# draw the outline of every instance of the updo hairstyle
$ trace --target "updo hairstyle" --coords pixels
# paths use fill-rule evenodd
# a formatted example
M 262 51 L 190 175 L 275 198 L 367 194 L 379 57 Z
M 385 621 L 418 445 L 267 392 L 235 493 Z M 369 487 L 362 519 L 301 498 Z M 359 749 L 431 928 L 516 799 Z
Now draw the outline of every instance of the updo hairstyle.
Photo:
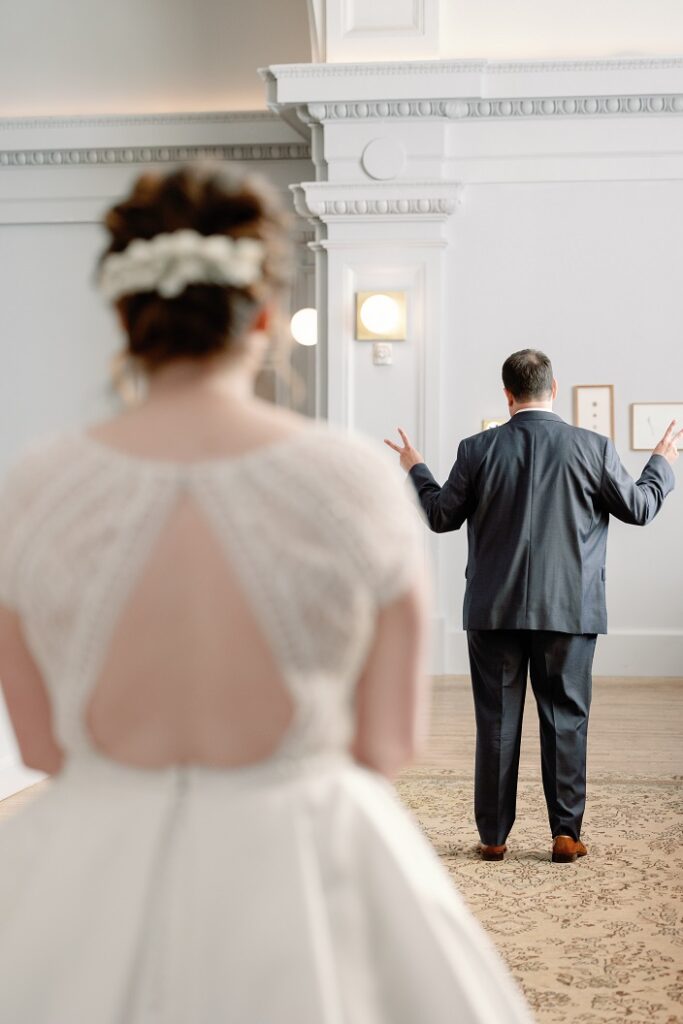
M 247 287 L 198 283 L 188 285 L 178 296 L 166 299 L 154 290 L 123 295 L 115 302 L 128 336 L 128 352 L 148 373 L 173 360 L 183 358 L 203 358 L 236 349 L 259 307 L 287 284 L 289 264 L 288 219 L 273 188 L 261 178 L 214 166 L 183 167 L 166 175 L 147 173 L 137 179 L 129 196 L 106 212 L 104 223 L 112 239 L 99 262 L 111 253 L 121 253 L 134 239 L 151 239 L 159 234 L 190 228 L 205 236 L 220 234 L 257 239 L 264 243 L 265 254 L 259 279 Z

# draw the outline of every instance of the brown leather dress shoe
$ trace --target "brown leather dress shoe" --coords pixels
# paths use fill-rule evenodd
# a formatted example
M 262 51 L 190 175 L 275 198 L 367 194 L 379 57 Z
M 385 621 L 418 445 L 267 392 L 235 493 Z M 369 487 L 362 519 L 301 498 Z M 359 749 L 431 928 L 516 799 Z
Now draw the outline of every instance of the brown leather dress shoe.
M 564 835 L 559 835 L 554 838 L 552 854 L 552 862 L 557 863 L 567 863 L 574 862 L 578 857 L 582 857 L 587 854 L 587 850 L 584 844 L 580 841 Z
M 480 844 L 478 850 L 481 859 L 488 861 L 501 861 L 504 859 L 504 855 L 507 849 L 507 845 L 492 845 Z

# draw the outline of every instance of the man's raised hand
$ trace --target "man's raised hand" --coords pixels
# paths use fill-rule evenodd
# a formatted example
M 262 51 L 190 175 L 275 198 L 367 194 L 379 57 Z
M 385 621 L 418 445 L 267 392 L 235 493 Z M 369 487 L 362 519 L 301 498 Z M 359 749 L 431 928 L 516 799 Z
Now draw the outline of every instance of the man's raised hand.
M 413 447 L 404 431 L 398 427 L 398 431 L 404 446 L 400 446 L 387 439 L 383 442 L 399 455 L 401 468 L 407 473 L 414 466 L 424 462 L 423 456 Z
M 654 450 L 652 454 L 662 455 L 671 464 L 677 459 L 679 454 L 677 445 L 683 440 L 683 429 L 675 431 L 676 421 L 674 420 L 669 425 L 663 437 Z

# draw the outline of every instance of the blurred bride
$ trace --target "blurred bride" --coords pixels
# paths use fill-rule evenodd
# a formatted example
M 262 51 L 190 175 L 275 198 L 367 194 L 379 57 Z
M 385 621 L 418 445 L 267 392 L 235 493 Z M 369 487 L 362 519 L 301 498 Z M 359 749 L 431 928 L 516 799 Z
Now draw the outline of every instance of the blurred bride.
M 252 388 L 288 265 L 284 215 L 263 182 L 205 168 L 142 177 L 105 219 L 111 240 L 98 268 L 99 285 L 125 327 L 128 355 L 146 375 L 145 400 L 108 422 L 35 443 L 15 464 L 0 493 L 0 675 L 24 762 L 55 776 L 45 791 L 0 829 L 0 1019 L 8 1024 L 431 1024 L 510 1024 L 531 1019 L 507 973 L 387 780 L 412 756 L 426 717 L 422 653 L 425 614 L 417 517 L 386 459 L 367 441 L 351 438 L 255 399 Z

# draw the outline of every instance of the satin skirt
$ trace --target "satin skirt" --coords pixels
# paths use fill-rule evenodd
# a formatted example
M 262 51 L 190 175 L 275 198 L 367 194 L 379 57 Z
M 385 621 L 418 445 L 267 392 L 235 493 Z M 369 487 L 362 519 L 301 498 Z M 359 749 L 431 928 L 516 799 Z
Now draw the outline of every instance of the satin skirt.
M 497 954 L 465 906 L 427 841 L 386 780 L 340 756 L 312 758 L 286 766 L 276 762 L 231 771 L 188 766 L 152 771 L 125 767 L 95 755 L 72 760 L 38 798 L 0 828 L 0 1020 L 5 1024 L 427 1024 L 528 1024 L 531 1015 Z

